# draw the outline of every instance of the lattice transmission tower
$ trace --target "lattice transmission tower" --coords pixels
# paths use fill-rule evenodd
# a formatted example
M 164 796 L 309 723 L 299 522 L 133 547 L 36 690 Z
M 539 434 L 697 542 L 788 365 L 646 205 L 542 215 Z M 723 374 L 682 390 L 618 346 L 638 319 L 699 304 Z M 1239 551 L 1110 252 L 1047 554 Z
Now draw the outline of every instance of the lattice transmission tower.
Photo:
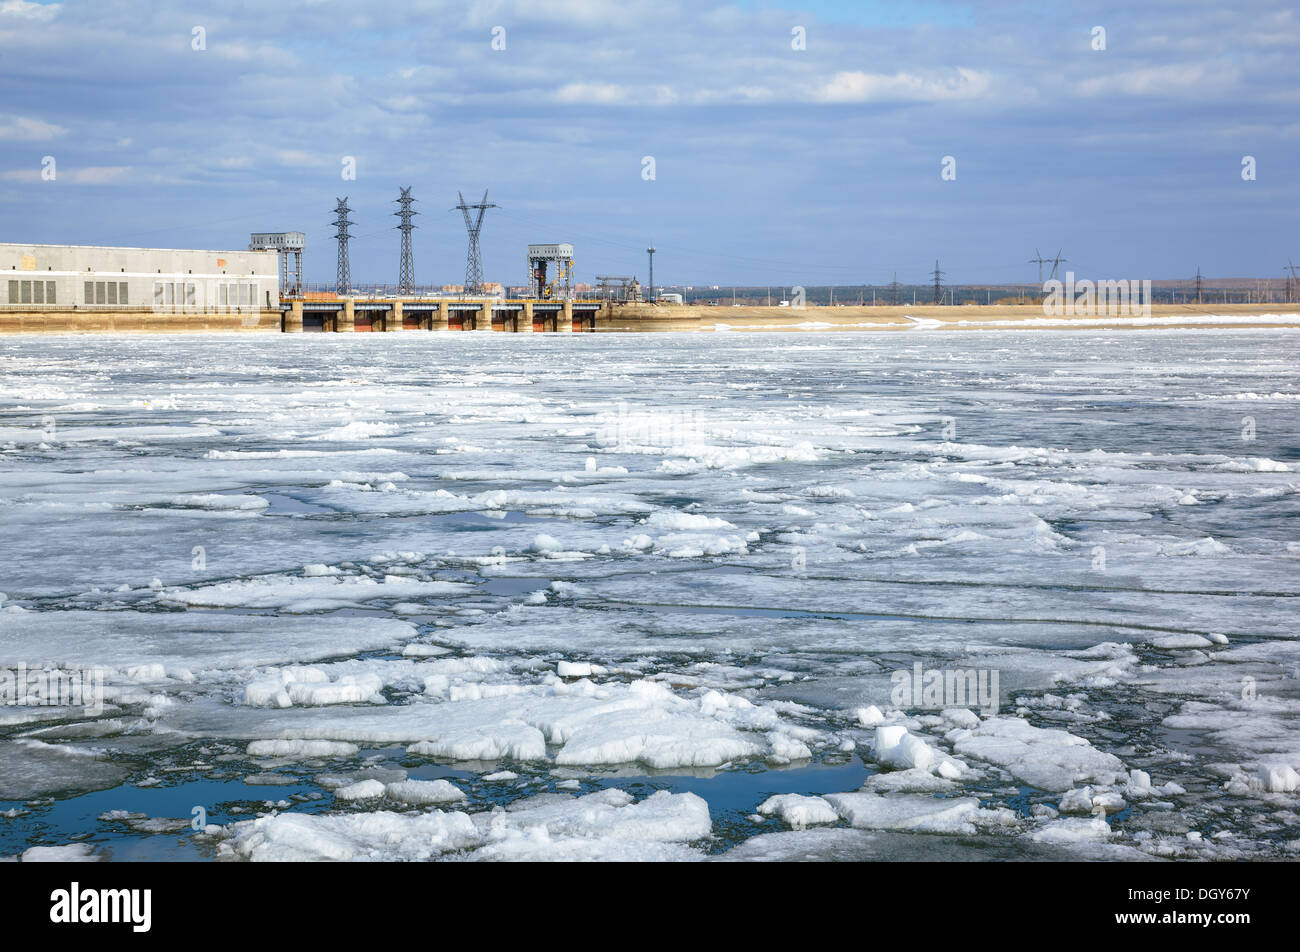
M 1035 258 L 1029 259 L 1029 263 L 1038 263 L 1038 284 L 1041 289 L 1043 282 L 1043 264 L 1051 259 L 1044 258 L 1036 247 L 1035 252 Z
M 1057 279 L 1059 266 L 1062 263 L 1067 263 L 1068 259 L 1061 258 L 1061 251 L 1064 249 L 1058 249 L 1058 253 L 1052 261 L 1052 268 L 1049 276 L 1049 280 Z
M 934 275 L 934 298 L 933 302 L 936 306 L 942 304 L 942 288 L 941 279 L 944 273 L 939 270 L 939 261 L 936 260 Z
M 468 234 L 468 246 L 465 283 L 463 293 L 467 295 L 481 295 L 483 291 L 483 274 L 479 238 L 485 212 L 488 208 L 500 207 L 487 201 L 488 192 L 486 188 L 483 198 L 479 203 L 466 203 L 462 194 L 458 191 L 459 204 L 453 210 L 462 210 Z M 470 210 L 477 210 L 477 217 L 471 218 Z
M 336 237 L 338 244 L 338 256 L 336 286 L 337 294 L 347 294 L 351 289 L 351 285 L 348 243 L 350 236 L 348 228 L 355 223 L 351 221 L 347 217 L 350 211 L 347 204 L 348 198 L 336 199 L 335 219 Z
M 411 195 L 412 187 L 400 188 L 400 196 L 396 201 L 399 205 L 399 210 L 394 213 L 401 221 L 397 227 L 401 232 L 401 244 L 398 289 L 398 294 L 411 294 L 414 290 L 414 273 L 411 234 L 415 227 L 411 219 L 417 212 L 410 207 L 415 200 Z

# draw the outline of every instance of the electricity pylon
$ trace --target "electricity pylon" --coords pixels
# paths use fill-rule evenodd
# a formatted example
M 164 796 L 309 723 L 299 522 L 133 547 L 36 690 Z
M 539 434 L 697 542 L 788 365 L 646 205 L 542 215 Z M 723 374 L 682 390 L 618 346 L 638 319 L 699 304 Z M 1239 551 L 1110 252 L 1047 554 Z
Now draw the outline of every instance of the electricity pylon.
M 483 291 L 483 274 L 479 238 L 485 212 L 489 207 L 500 207 L 487 201 L 488 192 L 486 188 L 483 198 L 479 203 L 466 203 L 462 195 L 458 190 L 459 204 L 454 208 L 462 211 L 468 234 L 468 245 L 464 294 L 469 295 L 481 295 Z M 477 210 L 477 216 L 471 219 L 470 210 Z

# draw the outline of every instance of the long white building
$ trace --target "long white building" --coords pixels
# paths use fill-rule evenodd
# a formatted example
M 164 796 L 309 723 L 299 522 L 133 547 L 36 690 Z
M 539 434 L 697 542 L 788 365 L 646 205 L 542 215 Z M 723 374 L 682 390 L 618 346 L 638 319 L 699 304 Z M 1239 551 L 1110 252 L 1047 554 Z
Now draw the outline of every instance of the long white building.
M 172 313 L 238 312 L 279 307 L 279 257 L 275 251 L 223 251 L 0 243 L 0 306 L 74 308 L 145 308 Z

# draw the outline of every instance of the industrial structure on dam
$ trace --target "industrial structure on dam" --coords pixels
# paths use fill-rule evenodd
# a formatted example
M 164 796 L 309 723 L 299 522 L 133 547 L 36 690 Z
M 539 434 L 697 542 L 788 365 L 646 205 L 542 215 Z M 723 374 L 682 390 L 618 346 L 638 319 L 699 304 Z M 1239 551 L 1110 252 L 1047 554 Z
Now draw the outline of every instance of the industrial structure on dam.
M 526 280 L 514 289 L 485 281 L 479 240 L 486 212 L 495 207 L 486 190 L 479 202 L 467 202 L 461 194 L 453 211 L 461 211 L 467 231 L 466 279 L 461 286 L 422 287 L 416 284 L 412 232 L 415 228 L 412 188 L 403 187 L 397 200 L 401 234 L 397 284 L 388 287 L 360 286 L 352 280 L 349 250 L 351 209 L 346 197 L 337 199 L 333 223 L 338 254 L 334 287 L 313 291 L 303 282 L 304 232 L 260 232 L 252 234 L 246 250 L 228 251 L 0 243 L 0 269 L 9 272 L 0 288 L 0 331 L 278 330 L 290 333 L 320 331 L 481 330 L 566 333 L 601 330 L 620 304 L 642 302 L 641 289 L 635 278 L 602 276 L 595 289 L 575 283 L 573 244 L 565 242 L 528 244 L 526 254 Z
M 782 288 L 773 302 L 772 287 L 739 303 L 733 287 L 729 306 L 715 285 L 711 299 L 658 292 L 653 279 L 654 244 L 649 245 L 650 282 L 644 289 L 635 276 L 597 275 L 591 285 L 576 281 L 574 244 L 561 241 L 526 244 L 521 280 L 512 286 L 486 281 L 480 238 L 489 212 L 497 207 L 486 190 L 477 201 L 459 198 L 449 212 L 460 214 L 467 232 L 464 283 L 423 286 L 416 281 L 416 199 L 407 186 L 397 196 L 394 285 L 354 282 L 349 255 L 353 224 L 347 197 L 336 198 L 333 222 L 337 256 L 334 282 L 328 286 L 309 287 L 302 274 L 308 235 L 298 231 L 253 233 L 242 251 L 0 243 L 0 326 L 0 333 L 247 332 L 491 331 L 521 333 L 723 330 L 868 329 L 892 331 L 939 327 L 1024 326 L 1020 321 L 1055 322 L 1033 285 L 1010 287 L 1011 299 L 993 300 L 993 286 L 976 288 L 983 300 L 956 300 L 955 289 L 940 284 L 944 274 L 935 261 L 932 305 L 923 303 L 928 290 L 913 286 L 911 303 L 902 300 L 897 279 L 878 302 L 876 288 L 858 287 L 857 305 L 838 299 L 832 286 L 825 307 L 807 288 L 794 287 L 788 301 Z M 1228 302 L 1229 291 L 1204 292 L 1198 272 L 1195 296 L 1166 290 L 1166 303 L 1154 305 L 1151 314 L 1174 326 L 1182 316 L 1206 326 L 1202 313 L 1225 314 L 1224 326 L 1240 326 L 1245 315 L 1264 314 L 1263 325 L 1277 324 L 1266 309 L 1273 293 L 1257 287 L 1244 301 Z M 1058 253 L 1055 259 L 1038 256 L 1029 263 L 1057 265 L 1066 260 Z M 1288 303 L 1294 295 L 1294 275 L 1284 294 Z M 808 306 L 817 306 L 816 320 L 808 320 Z

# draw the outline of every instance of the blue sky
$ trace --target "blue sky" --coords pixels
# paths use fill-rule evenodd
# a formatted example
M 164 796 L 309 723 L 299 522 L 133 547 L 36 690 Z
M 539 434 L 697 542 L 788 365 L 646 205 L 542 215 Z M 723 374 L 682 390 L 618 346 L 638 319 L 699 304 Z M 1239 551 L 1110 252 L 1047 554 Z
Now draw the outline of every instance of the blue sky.
M 347 195 L 354 210 L 353 277 L 395 283 L 398 251 L 394 198 L 408 184 L 417 198 L 416 269 L 420 282 L 457 283 L 464 277 L 465 239 L 454 196 L 492 191 L 483 244 L 486 278 L 518 284 L 528 242 L 573 241 L 581 281 L 598 274 L 646 274 L 644 247 L 654 241 L 658 283 L 793 285 L 922 282 L 937 257 L 953 282 L 1034 280 L 1033 249 L 1063 253 L 1081 277 L 1162 279 L 1192 274 L 1280 277 L 1288 256 L 1299 259 L 1300 17 L 1288 4 L 1264 2 L 1023 3 L 741 2 L 546 0 L 484 3 L 230 0 L 219 3 L 0 0 L 0 241 L 239 248 L 254 230 L 300 230 L 308 233 L 307 280 L 332 281 L 335 259 L 330 220 L 336 197 Z M 956 180 L 940 179 L 944 156 L 956 159 Z M 1257 178 L 1242 180 L 1242 156 L 1254 156 Z M 344 155 L 356 159 L 356 180 L 341 178 Z M 41 178 L 44 157 L 55 157 L 55 180 Z M 1106 49 L 1092 49 L 1096 26 L 1105 27 Z M 493 28 L 504 27 L 505 49 L 492 49 Z M 806 49 L 791 48 L 794 28 L 802 26 Z M 642 177 L 645 156 L 654 156 L 655 178 Z

